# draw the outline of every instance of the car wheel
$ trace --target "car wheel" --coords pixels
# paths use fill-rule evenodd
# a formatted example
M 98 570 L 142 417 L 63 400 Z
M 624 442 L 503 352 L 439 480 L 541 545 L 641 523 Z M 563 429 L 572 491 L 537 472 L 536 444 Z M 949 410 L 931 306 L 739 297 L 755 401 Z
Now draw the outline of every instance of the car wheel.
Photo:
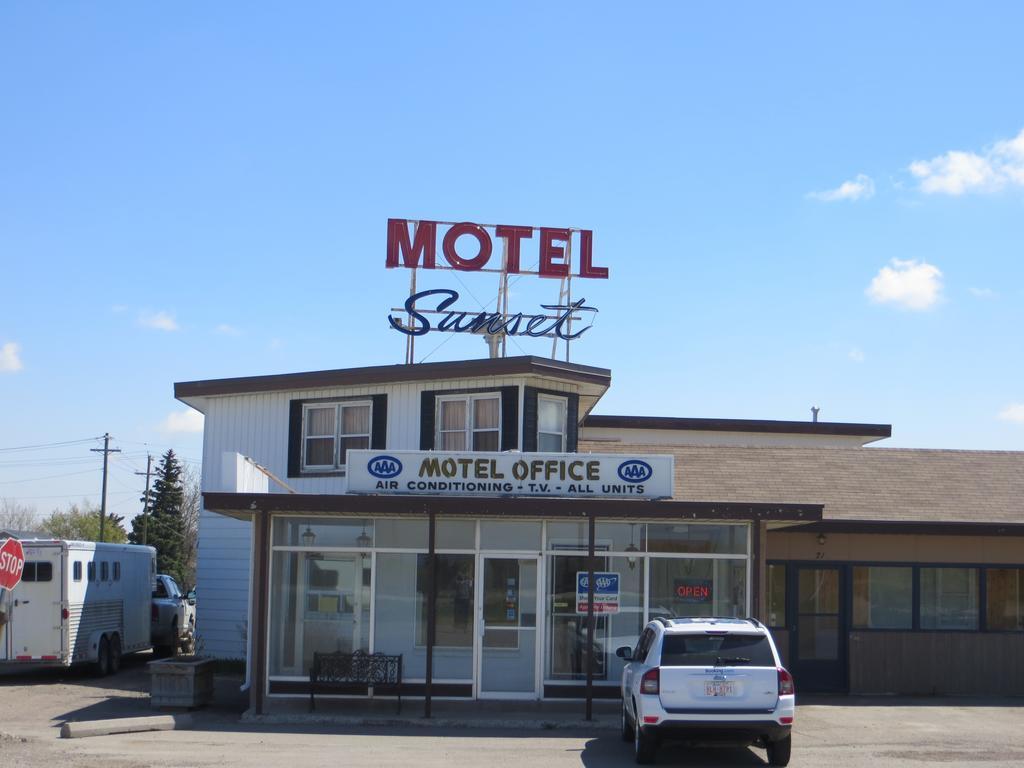
M 100 640 L 97 653 L 97 658 L 95 664 L 95 674 L 101 677 L 107 675 L 110 669 L 110 651 L 109 642 L 105 634 Z
M 108 670 L 110 674 L 115 674 L 120 671 L 122 652 L 121 643 L 119 634 L 114 634 L 111 638 L 109 648 Z
M 621 737 L 624 742 L 631 742 L 634 738 L 634 728 L 629 718 L 626 707 L 625 701 L 623 701 L 621 715 Z
M 770 741 L 767 745 L 767 755 L 769 764 L 773 766 L 786 766 L 789 764 L 791 755 L 791 734 L 777 741 Z
M 639 725 L 639 716 L 637 713 L 637 721 L 633 728 L 634 732 L 634 753 L 636 764 L 654 764 L 657 748 L 657 742 L 655 737 L 649 733 L 645 733 L 643 728 Z

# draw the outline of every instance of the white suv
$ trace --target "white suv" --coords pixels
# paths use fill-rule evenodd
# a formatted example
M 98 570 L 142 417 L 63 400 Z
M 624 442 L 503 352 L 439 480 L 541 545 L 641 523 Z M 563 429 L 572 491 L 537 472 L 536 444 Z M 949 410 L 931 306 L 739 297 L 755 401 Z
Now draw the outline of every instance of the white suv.
M 616 654 L 627 661 L 622 677 L 622 739 L 633 742 L 637 763 L 652 763 L 661 739 L 669 738 L 695 742 L 725 741 L 766 747 L 770 764 L 785 767 L 790 759 L 792 726 L 795 709 L 793 677 L 782 666 L 777 649 L 766 627 L 754 619 L 722 618 L 659 618 L 647 624 L 635 649 L 627 646 L 617 649 Z

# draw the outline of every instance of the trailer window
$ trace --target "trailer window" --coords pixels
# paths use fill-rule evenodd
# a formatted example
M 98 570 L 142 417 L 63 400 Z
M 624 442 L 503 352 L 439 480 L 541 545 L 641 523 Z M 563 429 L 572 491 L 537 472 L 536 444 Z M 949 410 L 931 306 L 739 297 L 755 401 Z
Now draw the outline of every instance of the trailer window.
M 89 562 L 87 565 L 87 569 L 88 581 L 92 582 L 96 582 L 96 573 L 95 562 Z
M 82 561 L 75 561 L 73 564 L 73 580 L 79 583 L 82 579 Z
M 29 582 L 48 582 L 52 580 L 52 563 L 47 561 L 30 561 L 24 563 L 22 575 L 22 581 Z
M 100 573 L 101 571 L 100 580 L 103 581 L 109 581 L 109 563 L 106 561 L 102 561 L 101 566 Z
M 121 565 L 119 561 L 115 561 L 113 565 L 113 577 L 114 581 L 119 581 L 121 576 Z

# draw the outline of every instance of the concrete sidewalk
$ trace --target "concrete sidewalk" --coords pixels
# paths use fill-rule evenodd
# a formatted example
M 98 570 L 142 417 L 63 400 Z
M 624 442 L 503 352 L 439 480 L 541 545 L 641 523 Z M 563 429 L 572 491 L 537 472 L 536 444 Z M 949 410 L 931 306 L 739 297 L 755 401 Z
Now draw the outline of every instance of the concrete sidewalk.
M 397 702 L 392 699 L 317 699 L 315 712 L 309 712 L 309 698 L 303 697 L 270 701 L 267 713 L 257 714 L 250 709 L 242 715 L 242 722 L 272 725 L 325 724 L 356 726 L 538 730 L 606 731 L 620 728 L 620 704 L 618 700 L 600 700 L 593 703 L 592 720 L 585 720 L 585 701 L 432 701 L 431 718 L 424 717 L 424 702 L 421 697 L 403 701 L 401 713 L 397 713 Z

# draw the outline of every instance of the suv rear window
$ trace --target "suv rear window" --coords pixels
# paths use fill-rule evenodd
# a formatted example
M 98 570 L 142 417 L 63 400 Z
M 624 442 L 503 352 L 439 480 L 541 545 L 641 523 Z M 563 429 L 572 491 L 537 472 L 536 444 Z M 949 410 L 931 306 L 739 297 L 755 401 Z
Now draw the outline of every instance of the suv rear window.
M 720 635 L 666 634 L 663 639 L 661 661 L 662 666 L 708 666 L 717 664 L 763 666 L 775 667 L 775 663 L 768 638 L 762 635 L 746 635 L 734 634 Z

